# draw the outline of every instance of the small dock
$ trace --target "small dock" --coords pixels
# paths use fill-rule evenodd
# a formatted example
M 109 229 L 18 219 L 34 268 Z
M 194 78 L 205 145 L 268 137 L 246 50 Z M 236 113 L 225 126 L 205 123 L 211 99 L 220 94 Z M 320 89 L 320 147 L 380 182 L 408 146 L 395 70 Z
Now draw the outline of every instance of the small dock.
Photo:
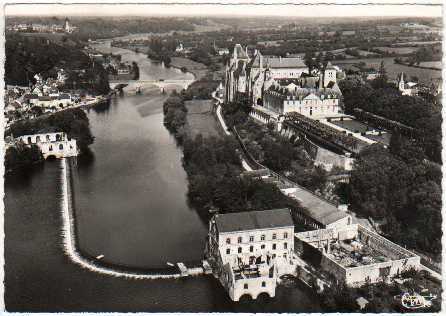
M 195 276 L 205 274 L 211 274 L 212 270 L 209 264 L 206 260 L 201 261 L 201 265 L 193 264 L 190 267 L 186 266 L 186 264 L 182 262 L 179 262 L 175 265 L 177 266 L 180 273 L 181 277 L 191 276 Z

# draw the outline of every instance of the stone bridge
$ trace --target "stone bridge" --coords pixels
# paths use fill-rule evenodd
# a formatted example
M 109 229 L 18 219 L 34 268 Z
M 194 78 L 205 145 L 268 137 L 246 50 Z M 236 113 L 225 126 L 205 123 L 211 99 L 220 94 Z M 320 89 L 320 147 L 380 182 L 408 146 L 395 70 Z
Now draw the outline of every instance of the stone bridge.
M 179 90 L 187 89 L 192 82 L 194 82 L 194 79 L 170 79 L 166 80 L 160 79 L 155 79 L 151 80 L 110 80 L 110 88 L 113 89 L 117 88 L 121 89 L 125 92 L 130 93 L 138 93 L 143 92 L 147 90 L 153 90 L 154 88 L 158 89 L 162 92 L 169 90 Z

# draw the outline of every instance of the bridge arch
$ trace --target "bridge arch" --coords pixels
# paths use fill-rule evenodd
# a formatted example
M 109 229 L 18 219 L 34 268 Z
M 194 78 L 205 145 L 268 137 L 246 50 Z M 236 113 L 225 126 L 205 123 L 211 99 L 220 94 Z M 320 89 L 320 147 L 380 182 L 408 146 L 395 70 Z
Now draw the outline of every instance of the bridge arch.
M 238 301 L 241 302 L 248 302 L 254 300 L 253 296 L 249 293 L 245 293 L 240 296 Z

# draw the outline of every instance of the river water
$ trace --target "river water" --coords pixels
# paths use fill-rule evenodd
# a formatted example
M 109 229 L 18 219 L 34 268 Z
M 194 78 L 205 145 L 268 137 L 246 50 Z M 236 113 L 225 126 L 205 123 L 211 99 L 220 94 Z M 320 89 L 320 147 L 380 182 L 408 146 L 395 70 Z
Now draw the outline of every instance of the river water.
M 76 229 L 81 251 L 92 256 L 104 255 L 103 260 L 109 263 L 138 268 L 166 267 L 167 262 L 196 261 L 202 258 L 208 223 L 187 205 L 187 178 L 181 162 L 181 150 L 163 125 L 162 104 L 166 97 L 155 90 L 148 94 L 116 96 L 108 105 L 89 110 L 88 115 L 95 142 L 90 147 L 92 156 L 78 158 L 73 174 L 74 209 L 76 216 Z M 52 161 L 25 176 L 7 176 L 6 181 L 5 216 L 6 306 L 9 311 L 184 311 L 271 311 L 279 312 L 319 311 L 320 307 L 312 295 L 301 285 L 290 288 L 278 287 L 276 299 L 264 302 L 232 303 L 218 283 L 210 276 L 178 281 L 141 281 L 116 279 L 81 270 L 66 259 L 62 249 L 60 233 L 60 162 Z M 112 48 L 114 53 L 120 53 L 124 61 L 137 61 L 141 79 L 192 79 L 192 75 L 151 62 L 146 56 L 122 49 Z

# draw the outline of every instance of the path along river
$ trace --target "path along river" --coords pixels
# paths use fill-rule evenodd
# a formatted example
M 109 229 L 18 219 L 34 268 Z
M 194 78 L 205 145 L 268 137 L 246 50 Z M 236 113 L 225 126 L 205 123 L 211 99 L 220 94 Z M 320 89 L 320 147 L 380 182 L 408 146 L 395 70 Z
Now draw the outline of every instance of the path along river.
M 88 159 L 79 157 L 72 176 L 74 207 L 80 250 L 92 256 L 104 255 L 103 260 L 109 263 L 138 268 L 165 267 L 167 262 L 192 261 L 202 259 L 207 225 L 187 203 L 187 178 L 181 162 L 181 150 L 163 125 L 162 104 L 166 97 L 156 90 L 140 95 L 115 96 L 108 105 L 89 110 L 88 115 L 95 141 L 91 148 L 93 155 Z M 258 311 L 294 312 L 319 310 L 319 305 L 311 294 L 302 285 L 295 285 L 290 288 L 279 287 L 276 298 L 260 304 L 254 302 L 232 303 L 218 283 L 210 275 L 180 280 L 129 280 L 96 274 L 72 264 L 62 251 L 60 208 L 61 187 L 60 161 L 49 162 L 25 177 L 11 176 L 6 177 L 5 219 L 6 307 L 11 311 Z M 100 47 L 121 54 L 124 61 L 136 61 L 140 67 L 140 79 L 193 79 L 192 75 L 152 62 L 144 55 L 104 45 Z

